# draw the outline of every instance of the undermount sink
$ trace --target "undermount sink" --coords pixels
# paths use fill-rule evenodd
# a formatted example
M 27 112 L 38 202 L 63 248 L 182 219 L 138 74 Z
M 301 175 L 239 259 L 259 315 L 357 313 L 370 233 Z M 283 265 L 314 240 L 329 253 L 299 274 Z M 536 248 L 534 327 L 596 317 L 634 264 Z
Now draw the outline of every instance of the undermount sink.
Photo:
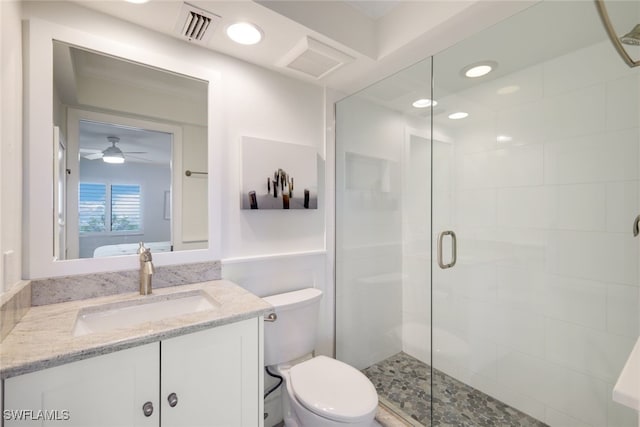
M 109 304 L 84 309 L 79 311 L 72 333 L 75 337 L 98 332 L 106 332 L 134 326 L 141 323 L 156 321 L 202 311 L 212 310 L 220 306 L 218 302 L 201 291 L 192 291 L 162 295 L 155 295 L 143 297 L 135 300 Z

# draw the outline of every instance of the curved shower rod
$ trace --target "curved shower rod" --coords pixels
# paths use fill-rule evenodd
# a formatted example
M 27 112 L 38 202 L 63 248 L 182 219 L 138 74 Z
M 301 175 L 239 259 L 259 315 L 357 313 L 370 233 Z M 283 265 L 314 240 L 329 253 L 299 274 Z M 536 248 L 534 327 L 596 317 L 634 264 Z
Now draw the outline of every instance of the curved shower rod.
M 625 49 L 620 40 L 616 34 L 611 23 L 606 7 L 604 0 L 595 0 L 596 6 L 599 14 L 610 40 L 619 54 L 625 62 L 630 67 L 635 67 L 640 65 L 640 60 L 634 61 Z

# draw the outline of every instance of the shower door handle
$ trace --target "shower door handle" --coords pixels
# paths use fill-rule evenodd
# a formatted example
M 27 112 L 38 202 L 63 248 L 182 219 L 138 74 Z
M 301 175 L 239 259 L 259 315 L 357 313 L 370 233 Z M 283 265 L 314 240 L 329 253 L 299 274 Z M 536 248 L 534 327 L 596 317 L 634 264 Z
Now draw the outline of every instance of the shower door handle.
M 639 215 L 635 218 L 633 226 L 633 233 L 634 237 L 637 237 L 640 233 L 640 215 Z
M 438 237 L 437 246 L 437 260 L 438 264 L 441 269 L 447 269 L 452 267 L 456 264 L 457 256 L 457 242 L 456 235 L 452 230 L 448 230 L 440 233 Z M 445 236 L 451 236 L 451 260 L 448 264 L 444 264 L 443 259 L 443 252 L 442 254 L 443 246 L 443 240 Z

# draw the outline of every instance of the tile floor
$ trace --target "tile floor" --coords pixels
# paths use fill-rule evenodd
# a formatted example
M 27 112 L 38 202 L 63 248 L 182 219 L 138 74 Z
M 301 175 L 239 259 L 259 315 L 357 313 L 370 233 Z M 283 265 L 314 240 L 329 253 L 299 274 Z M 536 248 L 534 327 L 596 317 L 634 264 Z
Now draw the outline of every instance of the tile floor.
M 545 424 L 435 369 L 434 370 L 433 426 L 446 427 L 498 426 L 503 427 L 541 427 Z M 431 371 L 430 366 L 402 352 L 401 352 L 393 356 L 367 368 L 363 371 L 376 387 L 381 402 L 390 406 L 394 412 L 403 416 L 409 423 L 427 426 L 431 425 L 431 397 L 429 392 L 431 379 Z

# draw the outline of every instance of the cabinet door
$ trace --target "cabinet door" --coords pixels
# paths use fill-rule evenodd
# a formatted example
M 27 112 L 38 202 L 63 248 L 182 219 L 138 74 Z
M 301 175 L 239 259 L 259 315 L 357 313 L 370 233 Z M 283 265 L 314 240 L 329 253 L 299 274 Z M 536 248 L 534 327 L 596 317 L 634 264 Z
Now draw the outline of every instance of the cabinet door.
M 162 341 L 161 346 L 161 385 L 162 427 L 231 427 L 253 427 L 263 425 L 262 412 L 261 380 L 262 376 L 261 330 L 262 320 L 254 318 L 240 322 L 214 328 Z M 173 408 L 169 404 L 168 397 L 173 393 L 177 396 L 177 403 Z
M 5 380 L 3 417 L 5 427 L 44 426 L 110 427 L 159 426 L 159 416 L 158 394 L 159 386 L 159 342 L 146 345 L 59 366 L 11 378 Z M 155 410 L 148 418 L 143 413 L 143 405 L 150 400 Z

